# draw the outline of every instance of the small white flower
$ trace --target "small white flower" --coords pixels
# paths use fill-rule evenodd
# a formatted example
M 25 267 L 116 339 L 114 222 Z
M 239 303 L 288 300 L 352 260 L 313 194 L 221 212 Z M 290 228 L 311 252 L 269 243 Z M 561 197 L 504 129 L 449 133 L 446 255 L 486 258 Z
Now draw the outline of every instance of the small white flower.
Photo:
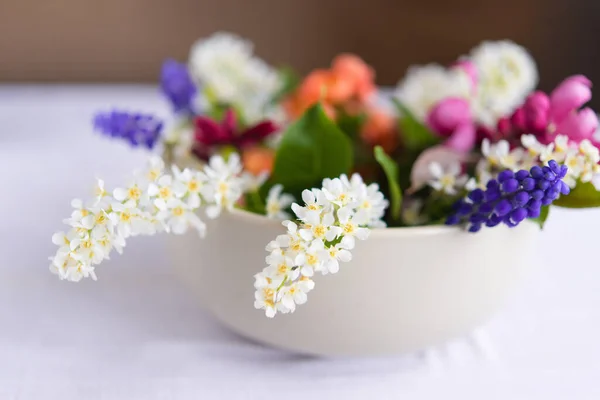
M 600 160 L 600 152 L 597 147 L 592 144 L 589 140 L 585 139 L 586 140 L 581 141 L 579 145 L 579 151 L 586 159 L 590 164 L 597 164 Z
M 299 282 L 294 282 L 289 285 L 284 286 L 279 294 L 280 298 L 279 300 L 285 309 L 290 310 L 291 313 L 295 311 L 296 304 L 300 305 L 305 303 L 307 300 L 307 295 L 305 290 L 307 286 L 302 284 Z
M 114 189 L 113 194 L 114 199 L 120 202 L 126 202 L 131 201 L 137 205 L 144 196 L 144 189 L 136 181 L 125 188 L 118 188 Z
M 352 189 L 343 183 L 340 178 L 336 178 L 332 179 L 323 179 L 323 187 L 322 191 L 328 201 L 341 207 L 349 205 L 354 199 L 354 195 Z
M 149 183 L 158 181 L 159 178 L 163 175 L 165 166 L 163 159 L 157 156 L 152 156 L 149 160 L 146 168 L 142 174 L 138 178 L 142 187 L 145 188 Z
M 446 68 L 440 65 L 434 64 L 429 64 L 424 66 L 415 66 L 410 68 L 403 80 L 398 83 L 394 96 L 398 98 L 419 120 L 424 121 L 431 108 L 440 101 L 450 97 L 469 98 L 471 93 L 471 83 L 469 78 L 465 72 L 457 68 Z
M 282 194 L 283 186 L 278 184 L 274 186 L 270 189 L 267 197 L 266 206 L 266 212 L 268 218 L 277 219 L 286 219 L 290 217 L 290 216 L 287 212 L 283 211 L 291 205 L 294 201 L 294 197 L 288 194 Z
M 266 247 L 265 246 L 266 251 L 279 254 L 283 254 L 283 251 L 289 247 L 291 242 L 291 237 L 288 233 L 283 235 L 278 235 L 276 239 L 268 243 Z
M 173 166 L 173 171 L 175 179 L 178 183 L 176 189 L 180 191 L 185 190 L 184 194 L 180 193 L 180 198 L 187 194 L 187 203 L 192 208 L 198 208 L 201 204 L 200 192 L 208 179 L 206 175 L 199 171 L 194 171 L 187 168 L 181 171 L 175 166 Z
M 488 126 L 495 126 L 498 119 L 513 112 L 515 108 L 522 104 L 525 98 L 537 85 L 538 75 L 536 64 L 530 54 L 522 47 L 510 41 L 498 41 L 494 42 L 483 42 L 471 52 L 470 59 L 476 67 L 478 75 L 478 81 L 476 94 L 473 104 L 475 117 L 481 123 Z
M 300 272 L 298 268 L 295 268 L 294 261 L 291 257 L 283 254 L 272 254 L 268 261 L 270 266 L 265 269 L 265 271 L 267 274 L 274 282 L 278 284 L 286 280 L 293 280 L 297 279 Z
M 431 162 L 429 168 L 432 178 L 428 183 L 434 190 L 450 195 L 456 195 L 459 189 L 465 188 L 468 178 L 466 175 L 461 175 L 461 167 L 459 163 L 451 163 L 445 171 L 440 164 L 436 162 Z
M 364 214 L 368 227 L 383 228 L 387 225 L 382 219 L 389 204 L 389 201 L 385 199 L 383 193 L 379 190 L 379 186 L 375 183 L 356 191 L 356 205 L 357 214 Z
M 535 136 L 531 134 L 521 135 L 521 142 L 522 146 L 528 150 L 529 154 L 533 157 L 538 157 L 545 149 L 547 147 L 540 143 Z
M 327 248 L 326 249 L 327 257 L 324 262 L 320 271 L 324 274 L 331 273 L 337 273 L 339 270 L 339 262 L 349 262 L 352 258 L 352 253 L 348 250 L 354 249 L 354 241 L 348 237 L 344 237 L 340 242 Z
M 269 177 L 269 171 L 264 171 L 256 175 L 249 172 L 243 172 L 241 176 L 242 183 L 244 188 L 244 192 L 257 192 L 260 188 L 266 181 Z
M 189 205 L 178 199 L 173 198 L 167 201 L 165 209 L 160 211 L 156 217 L 160 220 L 165 221 L 168 230 L 176 234 L 184 234 L 190 226 L 196 229 L 202 237 L 205 234 L 206 226 Z
M 325 195 L 322 190 L 317 189 L 313 189 L 309 190 L 307 189 L 302 192 L 302 198 L 306 206 L 301 206 L 297 203 L 292 204 L 292 209 L 297 216 L 301 220 L 305 218 L 307 212 L 311 211 L 322 212 L 329 212 L 331 204 L 327 199 Z
M 585 166 L 585 157 L 574 151 L 569 153 L 563 163 L 568 167 L 568 175 L 573 175 L 571 176 L 579 177 L 584 170 Z
M 202 187 L 201 192 L 204 197 L 213 199 L 215 203 L 207 207 L 206 212 L 210 218 L 216 218 L 220 213 L 223 208 L 231 209 L 241 196 L 243 192 L 242 189 L 242 181 L 238 176 L 242 169 L 239 156 L 235 152 L 229 156 L 227 163 L 221 156 L 214 156 L 209 160 L 209 165 L 205 167 L 204 172 L 208 179 L 207 184 Z
M 106 190 L 105 187 L 105 182 L 101 179 L 97 179 L 96 185 L 94 186 L 93 190 L 94 202 L 94 206 L 102 208 L 108 207 L 112 201 L 112 198 Z
M 300 253 L 304 251 L 308 246 L 307 241 L 300 235 L 300 231 L 295 223 L 290 221 L 284 221 L 283 223 L 288 230 L 287 235 L 289 239 L 287 248 L 291 255 L 295 255 Z
M 274 288 L 269 285 L 257 289 L 255 293 L 255 301 L 254 306 L 258 309 L 265 309 L 266 317 L 273 318 L 277 312 L 275 295 L 276 297 L 276 288 Z M 259 276 L 254 278 L 259 282 L 267 281 L 267 277 Z
M 98 279 L 95 274 L 95 269 L 92 265 L 84 264 L 80 262 L 73 263 L 75 264 L 70 264 L 66 269 L 63 277 L 62 278 L 73 282 L 77 282 L 84 278 L 90 277 L 94 280 Z
M 492 145 L 488 139 L 484 139 L 481 148 L 483 154 L 490 168 L 495 169 L 506 169 L 517 170 L 525 167 L 529 167 L 533 159 L 523 148 L 518 147 L 511 151 L 509 143 L 505 140 L 501 140 L 493 144 Z
M 363 227 L 367 221 L 358 219 L 359 215 L 354 213 L 353 210 L 347 207 L 342 207 L 337 211 L 337 215 L 340 226 L 341 234 L 350 241 L 346 242 L 354 246 L 354 238 L 358 238 L 360 240 L 364 240 L 368 238 L 370 231 L 368 228 Z
M 314 272 L 321 269 L 327 255 L 322 239 L 315 239 L 305 251 L 297 255 L 294 261 L 297 266 L 300 267 L 300 274 L 304 276 L 310 277 L 314 276 Z
M 300 236 L 306 241 L 309 242 L 314 239 L 319 240 L 333 241 L 342 231 L 340 227 L 334 225 L 335 223 L 335 218 L 333 212 L 330 212 L 322 214 L 317 211 L 310 211 L 305 214 L 303 221 L 305 224 L 299 232 Z

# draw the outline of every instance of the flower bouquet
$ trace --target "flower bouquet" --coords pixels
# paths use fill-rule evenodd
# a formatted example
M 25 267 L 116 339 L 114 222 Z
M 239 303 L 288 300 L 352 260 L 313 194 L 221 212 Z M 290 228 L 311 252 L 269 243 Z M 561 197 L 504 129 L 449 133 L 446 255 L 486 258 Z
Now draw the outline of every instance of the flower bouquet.
M 537 66 L 525 49 L 509 41 L 485 42 L 448 67 L 434 64 L 411 67 L 395 90 L 377 89 L 374 70 L 356 55 L 339 54 L 328 68 L 314 70 L 302 79 L 289 68 L 274 69 L 254 54 L 251 43 L 232 34 L 219 33 L 193 44 L 187 65 L 168 59 L 162 68 L 159 87 L 174 111 L 170 122 L 152 115 L 114 110 L 97 114 L 93 124 L 99 132 L 160 152 L 124 186 L 109 191 L 99 179 L 91 201 L 74 200 L 67 231 L 55 234 L 53 240 L 59 247 L 49 266 L 63 280 L 78 281 L 85 277 L 96 279 L 95 267 L 108 258 L 113 249 L 120 253 L 129 237 L 164 232 L 177 234 L 171 238 L 175 268 L 196 291 L 205 306 L 222 321 L 241 333 L 270 344 L 314 354 L 380 354 L 416 350 L 469 331 L 490 316 L 527 268 L 535 237 L 549 215 L 550 206 L 580 208 L 600 206 L 600 141 L 597 115 L 589 108 L 580 108 L 591 99 L 591 81 L 580 75 L 567 78 L 549 94 L 536 90 Z M 490 260 L 488 253 L 504 254 Z M 297 311 L 296 315 L 271 318 Z

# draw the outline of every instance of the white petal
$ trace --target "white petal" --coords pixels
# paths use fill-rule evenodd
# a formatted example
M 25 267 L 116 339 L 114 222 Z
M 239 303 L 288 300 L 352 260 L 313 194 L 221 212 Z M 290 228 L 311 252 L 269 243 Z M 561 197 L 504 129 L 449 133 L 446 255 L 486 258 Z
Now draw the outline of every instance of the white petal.
M 444 173 L 444 172 L 440 164 L 436 162 L 431 162 L 428 167 L 429 171 L 433 177 L 438 178 L 438 179 L 442 177 Z
M 338 252 L 338 259 L 343 262 L 348 262 L 352 259 L 352 255 L 348 250 L 342 249 Z

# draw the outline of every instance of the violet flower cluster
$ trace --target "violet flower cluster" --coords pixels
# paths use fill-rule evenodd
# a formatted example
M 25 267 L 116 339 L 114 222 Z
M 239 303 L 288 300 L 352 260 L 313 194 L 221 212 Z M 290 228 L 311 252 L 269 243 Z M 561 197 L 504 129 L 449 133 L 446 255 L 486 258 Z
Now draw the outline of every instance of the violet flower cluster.
M 172 59 L 168 59 L 163 63 L 161 71 L 160 82 L 161 91 L 167 98 L 170 102 L 174 111 L 183 113 L 194 114 L 193 101 L 197 92 L 196 86 L 189 73 L 187 66 Z
M 111 137 L 124 139 L 134 146 L 143 146 L 152 149 L 160 136 L 163 126 L 163 122 L 159 119 L 150 114 L 132 113 L 114 110 L 109 112 L 102 112 L 97 114 L 94 118 L 94 125 L 95 129 Z
M 567 195 L 570 190 L 569 186 L 563 181 L 568 169 L 565 165 L 560 165 L 552 159 L 546 167 L 534 166 L 529 170 L 521 170 L 514 172 L 508 169 L 501 172 L 497 178 L 489 181 L 486 190 L 476 189 L 469 192 L 466 198 L 459 201 L 455 204 L 455 213 L 449 216 L 446 221 L 447 225 L 467 224 L 469 232 L 478 232 L 482 226 L 493 227 L 503 223 L 510 227 L 516 226 L 526 218 L 536 218 L 540 216 L 542 206 L 548 206 L 561 195 Z

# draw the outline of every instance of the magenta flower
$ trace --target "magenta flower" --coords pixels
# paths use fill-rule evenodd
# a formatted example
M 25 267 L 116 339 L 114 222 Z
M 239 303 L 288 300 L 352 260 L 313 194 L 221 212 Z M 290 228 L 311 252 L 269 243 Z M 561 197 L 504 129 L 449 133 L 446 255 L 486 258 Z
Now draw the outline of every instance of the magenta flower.
M 476 140 L 476 132 L 471 113 L 469 104 L 466 99 L 450 97 L 441 101 L 432 108 L 427 117 L 427 125 L 436 133 L 440 136 L 446 139 L 444 145 L 454 150 L 461 152 L 468 152 L 474 147 Z
M 529 95 L 523 105 L 516 110 L 510 118 L 500 119 L 497 128 L 499 135 L 503 138 L 512 139 L 526 133 L 534 133 L 541 142 L 548 143 L 552 142 L 557 134 L 565 135 L 575 142 L 579 142 L 585 139 L 591 140 L 598 127 L 599 122 L 595 113 L 589 107 L 579 109 L 591 99 L 591 82 L 585 77 L 581 75 L 576 75 L 566 79 L 548 95 L 540 90 Z
M 195 136 L 194 153 L 200 158 L 206 160 L 217 150 L 221 147 L 230 146 L 239 149 L 262 143 L 265 139 L 278 131 L 279 127 L 271 121 L 267 120 L 261 122 L 244 130 L 239 130 L 234 110 L 228 109 L 220 123 L 205 116 L 199 116 L 194 119 L 195 129 Z

